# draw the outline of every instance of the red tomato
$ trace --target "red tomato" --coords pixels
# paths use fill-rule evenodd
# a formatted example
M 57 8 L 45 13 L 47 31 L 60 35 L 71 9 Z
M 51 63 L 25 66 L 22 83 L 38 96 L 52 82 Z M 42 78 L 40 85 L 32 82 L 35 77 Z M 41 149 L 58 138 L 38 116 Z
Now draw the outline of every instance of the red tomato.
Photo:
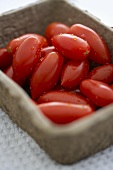
M 102 64 L 111 63 L 111 57 L 110 52 L 106 43 L 95 31 L 88 27 L 84 25 L 80 24 L 75 24 L 71 26 L 70 29 L 69 33 L 73 34 L 82 38 L 87 41 L 91 48 L 90 51 L 89 59 L 90 59 L 97 63 Z
M 9 67 L 12 63 L 13 57 L 12 55 L 8 53 L 6 48 L 1 48 L 0 51 L 0 69 L 5 69 Z
M 66 25 L 62 23 L 58 22 L 53 22 L 51 23 L 47 26 L 45 31 L 45 35 L 50 45 L 52 44 L 52 40 L 51 39 L 56 35 L 63 33 L 68 33 L 69 31 L 69 27 Z
M 61 73 L 61 70 L 63 65 L 64 59 L 59 53 L 55 52 L 52 52 L 47 55 L 46 55 L 42 61 L 38 63 L 36 68 L 31 78 L 31 82 L 30 86 L 31 90 L 31 95 L 33 99 L 36 99 L 45 92 L 46 92 L 53 89 L 53 88 L 56 84 L 58 80 Z
M 81 92 L 87 97 L 88 97 L 91 102 L 98 106 L 102 107 L 107 105 L 113 103 L 113 90 L 105 83 L 95 80 L 90 79 L 86 79 L 82 81 L 80 87 Z
M 91 79 L 101 81 L 105 83 L 109 84 L 113 82 L 113 64 L 107 64 L 105 65 L 99 66 L 95 68 L 89 73 L 88 78 Z
M 75 88 L 71 90 L 62 86 L 60 85 L 62 84 L 57 84 L 53 90 L 58 91 L 64 91 L 74 93 L 80 94 L 81 95 L 80 89 L 79 88 Z
M 48 45 L 47 39 L 43 36 L 38 34 L 34 34 L 39 40 L 41 42 L 42 48 L 49 46 Z
M 13 69 L 11 65 L 8 69 L 6 69 L 4 73 L 10 78 L 12 79 L 13 77 Z
M 41 51 L 41 57 L 44 57 L 51 52 L 52 52 L 56 51 L 54 46 L 47 46 L 49 47 L 42 48 Z
M 43 48 L 44 47 L 48 46 L 48 44 L 46 38 L 38 34 L 28 33 L 30 34 L 25 34 L 21 36 L 10 41 L 8 45 L 7 46 L 7 51 L 10 53 L 14 54 L 16 52 L 16 48 L 17 50 L 18 48 L 22 43 L 23 41 L 29 37 L 37 37 L 40 42 Z
M 83 60 L 85 61 L 75 61 L 71 60 L 67 62 L 64 66 L 62 70 L 61 77 L 61 84 L 62 86 L 67 88 L 69 89 L 73 89 L 77 88 L 82 80 L 86 78 L 89 70 L 89 63 L 87 59 Z
M 83 60 L 87 58 L 90 51 L 90 47 L 88 43 L 84 40 L 76 36 L 69 34 L 60 34 L 62 35 L 57 35 L 53 37 L 52 41 L 53 45 L 59 53 L 60 53 L 64 56 L 70 59 L 77 60 Z
M 92 114 L 93 112 L 94 114 L 94 110 L 88 105 L 76 104 L 72 104 L 60 102 L 48 102 L 50 103 L 45 103 L 37 105 L 37 106 L 42 112 L 45 116 L 46 116 L 52 121 L 57 124 L 64 124 L 69 123 L 76 120 L 88 115 Z
M 76 104 L 85 104 L 90 105 L 89 101 L 84 97 L 83 96 L 76 93 L 73 93 L 65 91 L 59 91 L 53 90 L 55 91 L 50 91 L 46 93 L 45 93 L 41 96 L 38 98 L 37 102 L 39 103 L 54 102 L 62 102 Z
M 13 68 L 14 72 L 13 76 L 13 80 L 19 84 L 19 85 L 23 85 L 27 77 L 29 76 L 36 65 L 40 57 L 41 49 L 41 44 L 37 38 L 35 37 L 28 37 L 27 39 L 23 41 L 23 42 L 19 47 L 15 54 L 13 61 Z
M 113 91 L 113 85 L 112 83 L 110 87 L 112 88 Z

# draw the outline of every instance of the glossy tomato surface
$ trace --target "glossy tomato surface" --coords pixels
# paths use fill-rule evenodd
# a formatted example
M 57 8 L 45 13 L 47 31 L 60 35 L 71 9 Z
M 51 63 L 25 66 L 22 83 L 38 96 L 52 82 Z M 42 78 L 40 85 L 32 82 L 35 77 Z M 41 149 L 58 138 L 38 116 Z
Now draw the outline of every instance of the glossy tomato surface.
M 59 53 L 55 52 L 52 52 L 45 56 L 44 58 L 41 62 L 40 61 L 36 67 L 35 71 L 34 71 L 32 76 L 31 78 L 31 82 L 30 86 L 31 90 L 31 95 L 33 99 L 36 99 L 45 92 L 50 91 L 48 90 L 52 90 L 52 89 L 56 84 L 57 83 L 60 76 L 62 67 L 63 65 L 64 59 Z
M 80 24 L 75 24 L 71 26 L 70 29 L 69 33 L 73 34 L 80 37 L 85 40 L 87 41 L 90 46 L 90 52 L 89 59 L 90 59 L 95 62 L 101 64 L 111 63 L 111 57 L 109 49 L 106 43 L 103 38 L 92 29 L 84 25 Z
M 37 38 L 35 37 L 28 37 L 28 38 L 23 41 L 23 42 L 19 47 L 13 59 L 13 69 L 14 73 L 13 76 L 13 80 L 19 84 L 19 85 L 23 85 L 27 77 L 29 76 L 36 65 L 40 57 L 41 51 L 41 44 Z
M 54 102 L 63 102 L 67 103 L 80 104 L 90 104 L 86 98 L 81 95 L 77 94 L 78 93 L 73 93 L 65 91 L 64 91 L 52 90 L 54 91 L 50 91 L 46 93 L 45 93 L 41 96 L 38 98 L 37 102 L 39 103 Z
M 5 69 L 9 67 L 12 63 L 13 57 L 10 53 L 8 53 L 6 48 L 1 48 L 0 51 L 0 69 Z
M 99 66 L 95 68 L 88 74 L 88 78 L 95 80 L 97 80 L 101 81 L 105 83 L 109 83 L 107 84 L 113 83 L 113 64 L 104 64 L 106 65 Z
M 47 46 L 49 47 L 42 48 L 41 51 L 41 57 L 44 57 L 51 52 L 52 52 L 56 51 L 54 46 Z
M 49 43 L 50 46 L 52 43 L 52 38 L 56 35 L 63 33 L 68 33 L 69 31 L 69 26 L 68 26 L 65 24 L 58 22 L 53 22 L 51 23 L 47 26 L 45 31 L 45 35 Z
M 81 92 L 87 97 L 88 97 L 91 102 L 98 106 L 102 107 L 107 105 L 113 103 L 113 92 L 112 88 L 105 83 L 95 80 L 90 79 L 86 79 L 82 81 L 80 87 Z
M 89 105 L 76 104 L 72 104 L 60 102 L 51 102 L 47 103 L 39 104 L 37 107 L 42 111 L 45 116 L 46 116 L 52 121 L 57 124 L 64 124 L 69 123 L 83 117 L 91 114 L 95 112 L 94 111 Z
M 79 85 L 82 80 L 86 78 L 89 70 L 89 63 L 87 59 L 86 59 L 82 61 L 75 61 L 71 60 L 67 62 L 64 66 L 62 70 L 61 77 L 61 85 L 64 87 L 71 89 L 76 89 Z
M 23 41 L 29 37 L 37 37 L 37 38 L 40 42 L 42 47 L 44 47 L 48 46 L 48 43 L 45 37 L 41 35 L 32 33 L 27 33 L 29 34 L 25 34 L 21 36 L 10 41 L 7 46 L 7 51 L 10 53 L 15 54 L 16 51 L 23 42 Z
M 84 40 L 74 35 L 68 34 L 60 34 L 62 35 L 57 35 L 53 37 L 52 42 L 53 45 L 59 53 L 60 53 L 64 56 L 70 59 L 77 60 L 83 60 L 87 58 L 90 51 L 90 47 L 88 43 Z

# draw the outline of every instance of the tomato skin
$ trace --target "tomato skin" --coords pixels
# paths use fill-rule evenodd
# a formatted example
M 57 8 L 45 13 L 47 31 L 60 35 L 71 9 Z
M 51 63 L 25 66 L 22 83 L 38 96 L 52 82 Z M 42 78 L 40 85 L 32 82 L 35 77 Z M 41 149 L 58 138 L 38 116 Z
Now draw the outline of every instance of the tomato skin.
M 0 51 L 0 69 L 5 69 L 9 67 L 12 63 L 13 57 L 12 55 L 8 53 L 6 48 L 1 48 Z
M 86 79 L 82 81 L 80 85 L 80 89 L 83 95 L 84 94 L 87 98 L 88 96 L 89 100 L 97 106 L 98 106 L 102 107 L 107 105 L 113 103 L 113 90 L 105 83 L 95 80 L 90 79 Z
M 95 68 L 88 74 L 88 78 L 91 79 L 101 81 L 105 83 L 109 84 L 113 82 L 113 64 L 104 64 L 106 65 L 99 66 Z
M 75 24 L 71 26 L 70 29 L 69 33 L 73 34 L 82 38 L 87 41 L 91 48 L 90 51 L 90 55 L 87 57 L 91 60 L 97 63 L 102 64 L 111 63 L 111 57 L 109 49 L 106 43 L 101 36 L 97 34 L 94 30 L 84 25 L 80 24 Z
M 8 67 L 4 72 L 8 77 L 12 79 L 13 77 L 13 70 L 12 65 Z
M 49 43 L 50 46 L 52 44 L 52 40 L 51 39 L 56 35 L 63 33 L 68 33 L 69 31 L 69 26 L 66 25 L 62 23 L 58 22 L 53 22 L 51 23 L 47 26 L 45 31 L 45 35 Z
M 91 114 L 95 112 L 94 111 L 89 105 L 76 104 L 72 104 L 60 102 L 48 102 L 50 103 L 45 103 L 37 105 L 37 107 L 41 110 L 44 115 L 48 117 L 51 121 L 57 124 L 64 124 L 69 123 L 76 120 Z
M 22 86 L 24 83 L 26 79 L 32 72 L 32 71 L 36 65 L 40 57 L 41 51 L 41 44 L 37 38 L 35 37 L 28 37 L 28 38 L 23 41 L 23 42 L 19 47 L 14 56 L 13 61 L 13 65 L 12 63 L 14 73 L 13 76 L 13 80 L 17 83 Z
M 43 36 L 39 34 L 34 34 L 39 40 L 42 46 L 42 48 L 47 47 L 48 46 L 48 42 L 46 38 Z
M 113 85 L 112 83 L 110 87 L 112 88 L 113 91 Z
M 39 97 L 37 101 L 39 105 L 40 103 L 55 102 L 62 102 L 74 104 L 85 104 L 90 105 L 90 104 L 86 98 L 81 95 L 77 94 L 78 93 L 73 93 L 65 91 L 64 91 L 52 90 L 54 91 L 50 91 L 46 93 L 45 93 Z
M 47 42 L 46 38 L 38 34 L 28 33 L 29 34 L 25 34 L 21 36 L 10 41 L 7 46 L 7 51 L 10 53 L 15 54 L 16 51 L 23 42 L 23 41 L 29 37 L 37 37 L 40 42 L 42 46 L 43 47 L 44 47 L 48 46 L 48 42 Z
M 71 60 L 66 63 L 63 67 L 61 75 L 61 84 L 62 86 L 67 88 L 69 89 L 73 89 L 77 88 L 82 80 L 86 78 L 89 70 L 89 63 L 87 59 L 83 60 L 85 61 L 75 61 Z
M 81 60 L 79 61 L 83 60 L 87 58 L 90 51 L 90 47 L 88 43 L 84 40 L 74 35 L 68 34 L 60 34 L 62 35 L 57 35 L 53 37 L 52 42 L 53 45 L 59 53 L 60 53 L 64 56 L 70 59 L 77 60 Z
M 44 57 L 51 52 L 52 52 L 56 51 L 54 46 L 47 46 L 49 47 L 42 48 L 41 51 L 41 57 Z
M 31 95 L 33 99 L 36 99 L 45 92 L 46 92 L 53 89 L 53 88 L 56 84 L 60 76 L 61 70 L 63 65 L 64 59 L 59 53 L 55 52 L 53 52 L 49 53 L 49 54 L 45 56 L 43 60 L 37 64 L 35 71 L 34 71 L 32 76 L 31 79 L 30 87 L 31 89 Z

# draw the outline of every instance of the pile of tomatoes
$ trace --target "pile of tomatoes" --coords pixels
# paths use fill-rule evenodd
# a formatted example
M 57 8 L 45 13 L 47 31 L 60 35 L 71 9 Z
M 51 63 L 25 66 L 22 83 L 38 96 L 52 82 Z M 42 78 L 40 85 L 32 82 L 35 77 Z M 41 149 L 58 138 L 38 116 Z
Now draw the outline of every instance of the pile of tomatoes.
M 31 98 L 39 109 L 41 109 L 42 113 L 48 117 L 52 122 L 59 124 L 64 124 L 69 123 L 85 116 L 95 113 L 95 110 L 108 105 L 113 102 L 113 65 L 111 61 L 111 55 L 108 47 L 106 43 L 101 36 L 97 34 L 94 30 L 84 25 L 80 24 L 76 24 L 69 26 L 59 22 L 53 22 L 48 25 L 45 30 L 44 36 L 38 34 L 32 33 L 25 34 L 21 36 L 10 41 L 6 47 L 0 49 L 0 69 L 9 77 L 22 87 L 28 91 Z

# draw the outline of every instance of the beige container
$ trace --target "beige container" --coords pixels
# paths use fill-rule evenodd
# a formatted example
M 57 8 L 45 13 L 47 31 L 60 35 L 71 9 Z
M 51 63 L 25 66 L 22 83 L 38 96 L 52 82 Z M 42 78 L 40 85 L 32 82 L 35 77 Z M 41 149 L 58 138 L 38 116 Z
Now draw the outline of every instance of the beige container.
M 0 106 L 10 117 L 16 123 L 31 136 L 35 139 L 38 144 L 48 153 L 51 158 L 61 163 L 66 164 L 70 164 L 76 162 L 89 156 L 113 144 L 113 105 L 110 105 L 102 109 L 98 110 L 95 114 L 69 124 L 60 126 L 56 125 L 48 120 L 35 106 L 30 100 L 29 95 L 16 84 L 11 80 L 5 76 L 1 71 L 0 74 Z M 43 34 L 46 26 L 51 22 L 58 21 L 71 25 L 75 23 L 81 23 L 88 26 L 92 28 L 96 31 L 104 38 L 108 45 L 111 51 L 113 58 L 113 30 L 103 24 L 96 18 L 86 12 L 79 9 L 69 2 L 64 0 L 49 0 L 45 1 L 41 0 L 36 3 L 21 9 L 20 9 L 6 13 L 0 16 L 0 47 L 4 46 L 13 38 L 28 32 L 35 32 L 41 34 Z

